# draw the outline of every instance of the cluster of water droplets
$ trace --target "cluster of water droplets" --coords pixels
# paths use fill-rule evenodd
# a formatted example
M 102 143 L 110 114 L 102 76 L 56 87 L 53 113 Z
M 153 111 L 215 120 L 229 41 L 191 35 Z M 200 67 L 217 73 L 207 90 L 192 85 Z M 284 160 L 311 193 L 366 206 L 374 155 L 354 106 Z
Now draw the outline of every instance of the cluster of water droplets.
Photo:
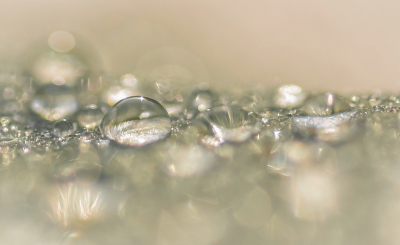
M 357 150 L 370 149 L 370 157 L 376 161 L 386 161 L 383 165 L 369 163 L 368 167 L 388 176 L 395 182 L 400 169 L 392 162 L 397 156 L 395 148 L 400 127 L 399 100 L 396 96 L 382 95 L 341 95 L 334 93 L 318 93 L 308 92 L 295 85 L 286 85 L 264 91 L 247 90 L 241 93 L 225 91 L 214 91 L 204 85 L 193 82 L 190 89 L 168 87 L 160 83 L 137 79 L 132 75 L 125 75 L 118 79 L 103 73 L 91 73 L 80 77 L 75 85 L 47 83 L 35 83 L 35 79 L 24 78 L 31 87 L 13 84 L 14 97 L 9 99 L 11 87 L 7 83 L 3 84 L 3 99 L 9 101 L 17 99 L 22 106 L 5 109 L 1 116 L 0 149 L 2 170 L 23 177 L 21 186 L 8 187 L 23 198 L 20 188 L 50 205 L 46 212 L 52 213 L 52 221 L 72 233 L 65 238 L 72 241 L 95 240 L 99 238 L 80 230 L 83 226 L 101 230 L 103 217 L 118 217 L 121 227 L 119 239 L 129 241 L 137 239 L 144 244 L 215 244 L 259 244 L 266 241 L 282 244 L 303 240 L 308 244 L 335 236 L 316 226 L 322 222 L 340 231 L 346 222 L 340 216 L 351 212 L 351 207 L 341 209 L 339 202 L 351 191 L 338 188 L 338 173 L 356 170 L 365 159 Z M 43 183 L 58 186 L 56 190 L 48 189 Z M 349 234 L 343 233 L 339 243 L 348 239 Z M 32 207 L 40 208 L 40 204 L 30 203 Z M 112 199 L 105 202 L 102 195 Z M 244 241 L 235 243 L 235 237 Z M 114 210 L 115 201 L 120 206 Z M 70 235 L 78 231 L 80 236 Z M 30 169 L 28 175 L 23 168 Z
M 388 94 L 346 94 L 306 91 L 298 86 L 289 84 L 267 89 L 250 88 L 221 91 L 212 89 L 208 83 L 165 78 L 156 79 L 142 78 L 129 73 L 119 76 L 101 71 L 87 70 L 86 61 L 67 51 L 68 45 L 42 54 L 32 61 L 29 74 L 12 67 L 0 67 L 0 207 L 1 226 L 9 220 L 24 223 L 33 244 L 195 244 L 203 245 L 246 244 L 369 244 L 377 239 L 383 244 L 392 242 L 400 227 L 391 217 L 400 218 L 400 211 L 394 203 L 398 203 L 400 187 L 399 182 L 400 96 Z M 366 235 L 354 243 L 353 232 Z M 377 226 L 375 232 L 366 232 Z

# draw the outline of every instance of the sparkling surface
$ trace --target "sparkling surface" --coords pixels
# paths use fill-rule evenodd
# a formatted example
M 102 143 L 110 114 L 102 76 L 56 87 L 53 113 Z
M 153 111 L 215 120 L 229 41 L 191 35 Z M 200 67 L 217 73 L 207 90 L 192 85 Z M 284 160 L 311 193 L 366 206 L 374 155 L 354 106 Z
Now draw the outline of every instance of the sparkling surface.
M 109 138 L 114 140 L 121 144 L 136 146 L 142 146 L 165 138 L 171 133 L 171 121 L 166 110 L 156 101 L 142 96 L 138 96 L 136 97 L 130 97 L 115 104 L 105 116 L 101 124 L 102 133 Z
M 50 84 L 37 86 L 35 80 L 5 68 L 0 70 L 0 208 L 1 244 L 130 244 L 153 245 L 169 244 L 222 245 L 299 244 L 310 245 L 397 244 L 399 229 L 399 158 L 400 112 L 398 95 L 381 93 L 344 95 L 306 91 L 294 85 L 283 85 L 274 89 L 249 88 L 244 91 L 237 90 L 215 91 L 205 82 L 195 87 L 192 82 L 175 82 L 171 79 L 160 78 L 143 81 L 131 74 L 115 77 L 92 71 L 74 82 L 74 86 Z M 131 97 L 119 102 L 118 93 L 113 93 L 115 88 L 133 94 L 153 93 L 156 100 L 141 96 Z M 58 32 L 48 42 L 61 51 L 68 48 L 71 42 L 64 44 L 56 40 Z M 103 103 L 114 104 L 111 109 Z

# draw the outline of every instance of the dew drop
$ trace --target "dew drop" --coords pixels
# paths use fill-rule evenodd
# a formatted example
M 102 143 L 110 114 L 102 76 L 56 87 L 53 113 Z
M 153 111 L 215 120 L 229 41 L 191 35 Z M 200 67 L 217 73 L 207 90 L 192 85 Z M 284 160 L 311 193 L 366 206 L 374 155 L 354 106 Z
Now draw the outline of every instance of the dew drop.
M 222 141 L 238 142 L 242 142 L 248 139 L 252 136 L 260 131 L 262 125 L 259 116 L 252 112 L 247 111 L 239 107 L 233 106 L 217 106 L 201 113 L 197 118 L 201 120 L 213 131 L 214 137 Z
M 78 110 L 78 102 L 73 89 L 65 85 L 59 86 L 52 84 L 48 84 L 43 86 L 37 91 L 32 100 L 31 105 L 31 109 L 41 117 L 44 119 L 51 121 L 55 121 L 70 116 Z
M 54 126 L 53 134 L 58 137 L 64 137 L 70 135 L 74 132 L 74 128 L 72 124 L 69 121 L 65 120 L 61 120 L 57 122 L 56 122 Z
M 142 146 L 165 138 L 171 133 L 171 122 L 168 113 L 162 105 L 153 99 L 141 96 L 133 96 L 120 101 L 113 106 L 103 119 L 100 126 L 101 132 L 107 137 L 121 144 L 135 146 Z
M 351 108 L 348 101 L 342 97 L 336 94 L 332 93 L 322 94 L 316 95 L 306 101 L 302 109 L 307 115 L 325 116 L 347 111 Z
M 187 108 L 188 109 L 187 116 L 188 119 L 191 119 L 201 112 L 212 107 L 214 102 L 215 98 L 214 94 L 211 91 L 207 90 L 196 90 L 191 93 L 191 95 L 188 99 L 188 103 Z
M 337 142 L 348 139 L 356 133 L 358 133 L 359 125 L 362 121 L 362 119 L 359 115 L 358 111 L 352 110 L 348 101 L 338 95 L 329 93 L 317 95 L 309 99 L 301 109 L 306 115 L 293 116 L 293 130 L 303 137 L 314 137 L 315 139 L 327 142 Z
M 203 91 L 205 90 L 197 90 L 192 93 L 192 99 L 188 102 L 192 104 L 190 105 L 195 108 L 200 112 L 205 110 L 211 108 L 213 104 L 214 96 L 209 90 Z

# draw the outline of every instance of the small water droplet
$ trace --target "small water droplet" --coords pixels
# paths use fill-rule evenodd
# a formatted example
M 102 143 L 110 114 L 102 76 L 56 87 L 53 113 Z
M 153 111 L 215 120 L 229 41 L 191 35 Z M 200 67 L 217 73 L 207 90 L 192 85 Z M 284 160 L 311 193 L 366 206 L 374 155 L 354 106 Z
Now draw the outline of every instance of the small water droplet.
M 49 84 L 41 87 L 35 94 L 31 103 L 31 109 L 45 120 L 54 121 L 71 116 L 71 115 L 77 111 L 78 107 L 78 102 L 73 89 L 70 87 L 64 85 L 62 86 L 58 86 L 53 84 Z
M 252 136 L 260 131 L 262 124 L 259 116 L 252 112 L 250 112 L 235 106 L 217 106 L 201 113 L 197 118 L 203 121 L 212 131 L 215 137 L 216 138 L 223 141 L 238 142 L 242 142 L 248 139 Z
M 193 92 L 192 91 L 192 96 L 190 100 L 189 99 L 189 103 L 191 103 L 191 106 L 201 112 L 212 107 L 213 106 L 213 102 L 215 98 L 212 92 L 208 90 L 198 90 Z
M 212 107 L 214 102 L 216 98 L 214 94 L 209 90 L 196 90 L 191 93 L 191 94 L 187 101 L 187 110 L 185 114 L 187 119 L 192 119 L 201 112 Z
M 102 133 L 107 137 L 121 144 L 136 146 L 142 146 L 165 138 L 171 133 L 171 121 L 166 110 L 162 106 L 161 104 L 154 100 L 143 96 L 134 96 L 117 102 L 104 117 L 100 127 Z
M 348 111 L 350 108 L 349 102 L 344 98 L 336 94 L 332 93 L 328 93 L 324 94 L 319 94 L 314 96 L 307 100 L 301 110 L 308 115 L 327 116 L 327 115 L 336 114 L 342 112 Z
M 70 135 L 74 132 L 74 126 L 69 121 L 65 120 L 62 120 L 55 123 L 54 128 L 53 134 L 58 137 L 64 137 Z

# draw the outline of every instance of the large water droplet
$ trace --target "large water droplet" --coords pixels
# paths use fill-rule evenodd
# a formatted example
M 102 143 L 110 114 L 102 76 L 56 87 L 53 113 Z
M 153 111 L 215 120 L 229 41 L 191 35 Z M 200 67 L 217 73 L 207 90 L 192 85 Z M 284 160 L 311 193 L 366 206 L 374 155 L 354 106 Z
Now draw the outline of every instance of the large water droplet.
M 114 105 L 104 117 L 101 123 L 100 128 L 102 132 L 105 136 L 122 144 L 134 146 L 142 146 L 165 138 L 171 133 L 171 121 L 166 110 L 162 106 L 161 104 L 154 100 L 146 97 L 138 96 L 133 96 L 120 101 Z
M 54 126 L 54 129 L 53 134 L 58 137 L 64 137 L 72 134 L 74 130 L 74 128 L 72 124 L 69 121 L 65 120 L 61 120 L 57 122 L 56 122 Z
M 58 86 L 53 84 L 49 84 L 41 87 L 35 94 L 31 103 L 31 109 L 40 116 L 44 119 L 51 121 L 55 121 L 70 116 L 77 111 L 78 107 L 78 102 L 74 92 L 75 92 L 72 88 L 64 85 L 62 86 Z
M 201 120 L 211 129 L 213 133 L 216 138 L 222 141 L 238 142 L 242 142 L 246 140 L 252 136 L 260 131 L 262 125 L 259 116 L 252 112 L 250 112 L 235 106 L 217 106 L 201 113 L 197 118 Z

